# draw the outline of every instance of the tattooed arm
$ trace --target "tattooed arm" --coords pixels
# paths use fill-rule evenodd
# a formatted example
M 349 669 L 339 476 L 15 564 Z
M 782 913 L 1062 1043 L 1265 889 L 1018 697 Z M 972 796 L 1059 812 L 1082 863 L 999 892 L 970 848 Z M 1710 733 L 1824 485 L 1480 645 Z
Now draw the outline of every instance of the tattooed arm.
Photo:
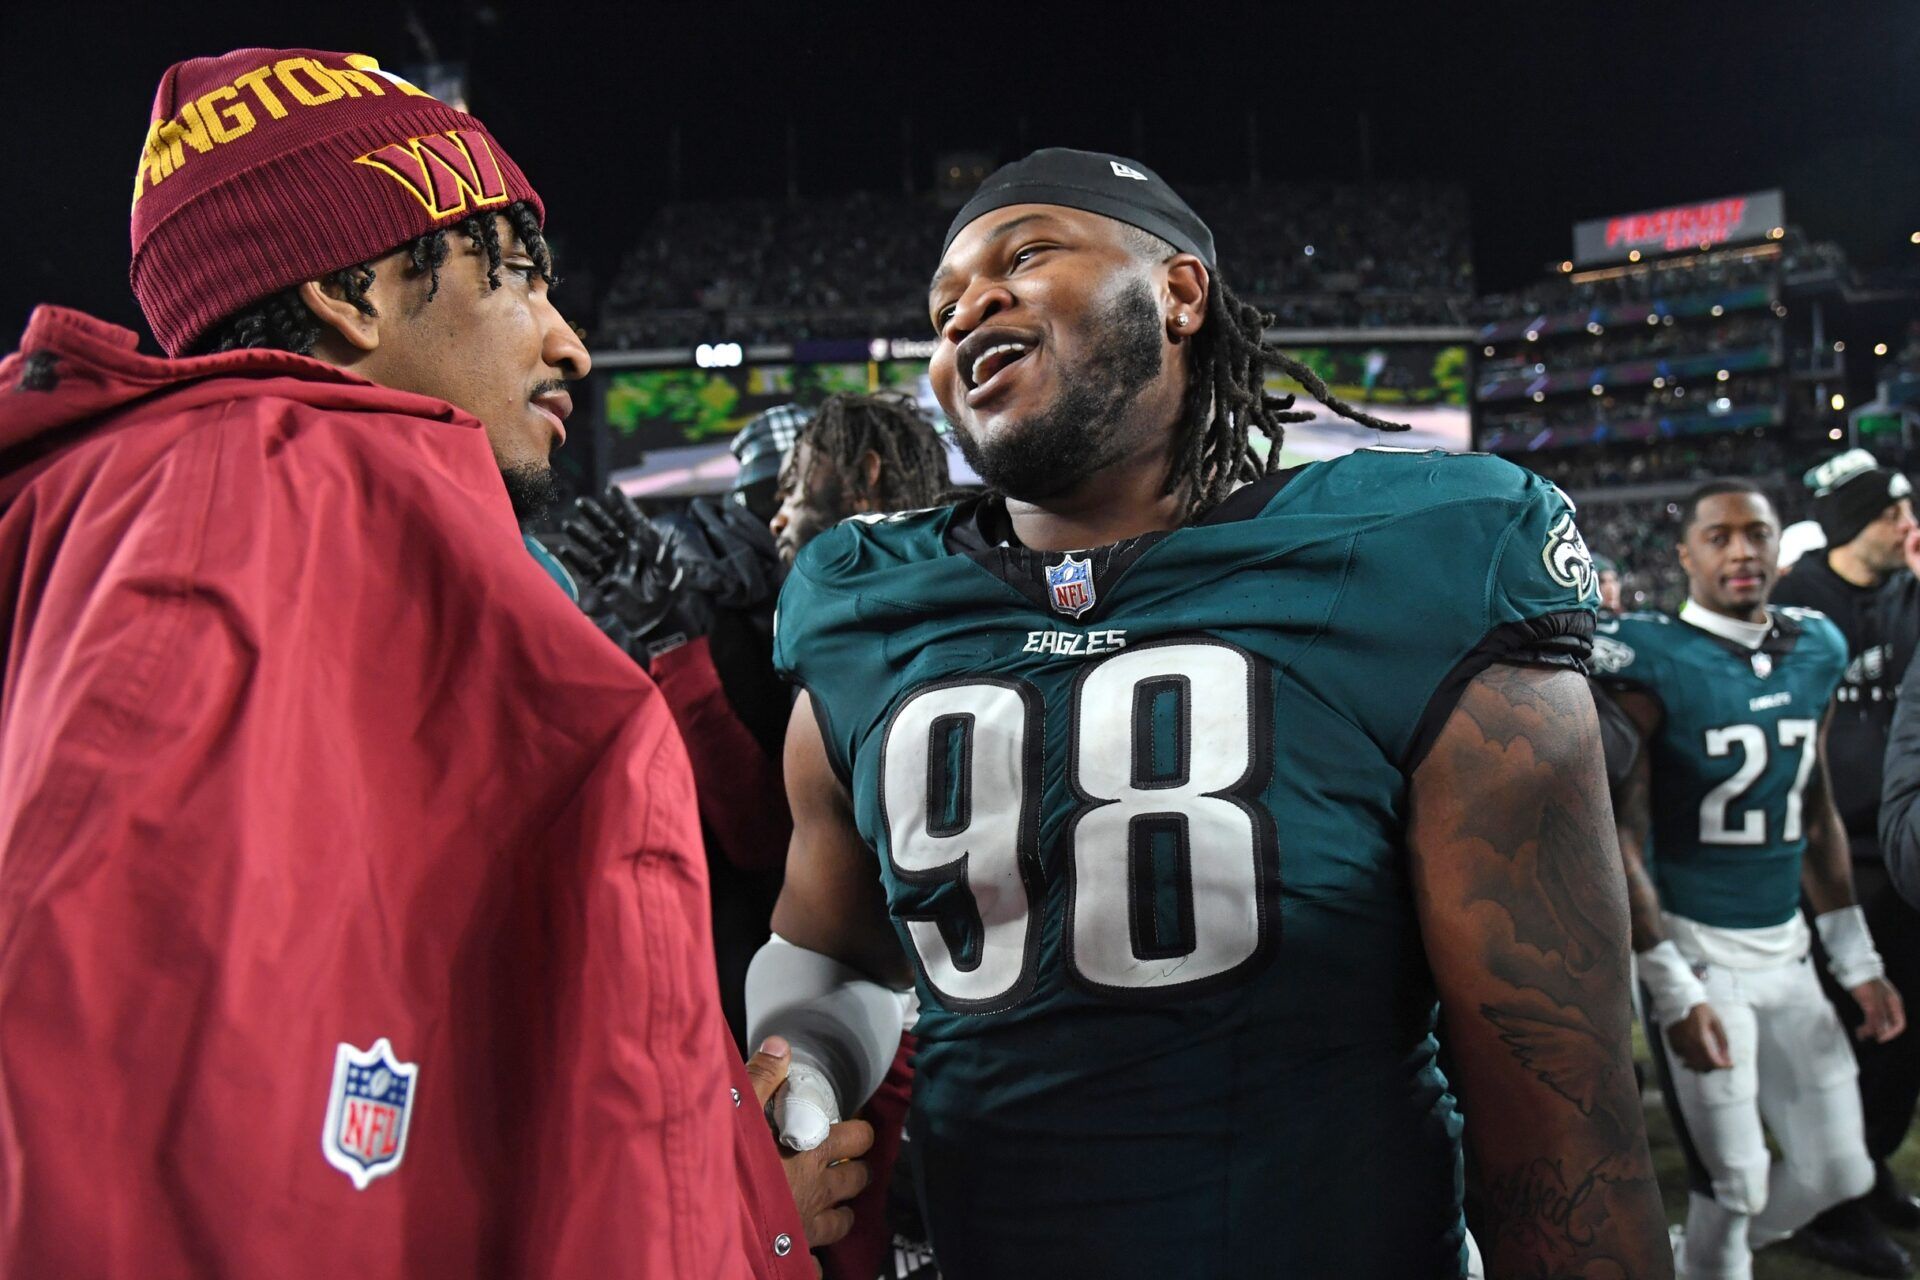
M 1671 1276 L 1671 1259 L 1631 1061 L 1626 892 L 1609 808 L 1596 713 L 1584 678 L 1572 672 L 1495 665 L 1472 681 L 1413 780 L 1409 836 L 1414 884 L 1426 949 L 1436 978 L 1463 1108 L 1470 1169 L 1485 1210 L 1482 1245 L 1490 1275 L 1538 1280 L 1621 1280 Z

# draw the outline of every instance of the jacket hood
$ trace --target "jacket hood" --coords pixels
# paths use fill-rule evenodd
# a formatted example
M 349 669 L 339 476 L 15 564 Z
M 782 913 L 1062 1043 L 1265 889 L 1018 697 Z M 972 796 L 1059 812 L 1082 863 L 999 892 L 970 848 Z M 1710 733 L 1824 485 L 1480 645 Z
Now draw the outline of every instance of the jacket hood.
M 322 361 L 281 351 L 245 350 L 176 359 L 140 354 L 135 332 L 64 307 L 42 306 L 33 310 L 17 350 L 0 361 L 0 474 L 14 470 L 9 458 L 23 445 L 118 415 L 146 401 L 167 396 L 170 408 L 182 407 L 175 397 L 182 391 L 206 400 L 226 400 L 249 393 L 237 382 L 273 383 L 276 395 L 296 388 L 299 399 L 324 407 L 405 414 L 482 428 L 479 422 L 443 400 L 383 387 Z

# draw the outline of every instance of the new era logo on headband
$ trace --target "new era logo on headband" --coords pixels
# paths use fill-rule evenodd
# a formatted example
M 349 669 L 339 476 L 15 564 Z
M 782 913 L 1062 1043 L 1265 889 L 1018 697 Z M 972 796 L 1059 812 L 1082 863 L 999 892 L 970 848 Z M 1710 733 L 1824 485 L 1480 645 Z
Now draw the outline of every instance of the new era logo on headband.
M 355 163 L 368 165 L 394 178 L 438 220 L 481 208 L 505 204 L 508 200 L 507 181 L 485 135 L 469 130 L 452 130 L 442 134 L 429 134 L 386 146 L 356 158 Z
M 1115 176 L 1144 181 L 1148 180 L 1146 175 L 1118 161 L 1109 161 L 1112 171 Z

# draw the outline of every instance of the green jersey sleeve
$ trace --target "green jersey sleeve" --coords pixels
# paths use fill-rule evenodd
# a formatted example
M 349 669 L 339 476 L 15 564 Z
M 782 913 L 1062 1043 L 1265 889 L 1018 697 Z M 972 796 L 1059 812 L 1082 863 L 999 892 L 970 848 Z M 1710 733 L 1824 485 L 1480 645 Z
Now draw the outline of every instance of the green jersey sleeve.
M 1659 699 L 1670 681 L 1667 658 L 1668 630 L 1681 625 L 1658 613 L 1632 613 L 1601 623 L 1597 628 L 1591 662 L 1593 674 L 1607 689 L 1645 692 Z
M 1577 526 L 1574 505 L 1558 487 L 1529 472 L 1522 483 L 1519 508 L 1503 536 L 1489 588 L 1489 628 L 1572 611 L 1591 614 L 1598 606 L 1597 576 L 1590 553 Z
M 1392 617 L 1375 621 L 1368 646 L 1385 657 L 1397 642 L 1407 650 L 1390 664 L 1397 682 L 1424 694 L 1416 700 L 1359 696 L 1353 705 L 1407 771 L 1424 759 L 1469 682 L 1495 663 L 1557 667 L 1585 673 L 1599 597 L 1592 560 L 1575 522 L 1573 505 L 1556 486 L 1501 459 L 1463 455 L 1430 463 L 1428 481 L 1411 492 L 1426 495 L 1430 506 L 1362 538 L 1356 554 L 1356 582 L 1371 581 L 1343 610 L 1350 624 L 1360 621 L 1354 610 L 1362 601 L 1397 601 Z

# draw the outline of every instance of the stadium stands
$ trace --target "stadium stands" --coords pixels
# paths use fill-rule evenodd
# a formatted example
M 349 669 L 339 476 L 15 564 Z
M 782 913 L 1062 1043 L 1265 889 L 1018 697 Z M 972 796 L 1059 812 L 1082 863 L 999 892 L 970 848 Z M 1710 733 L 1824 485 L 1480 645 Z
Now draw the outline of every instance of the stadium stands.
M 775 342 L 924 332 L 924 292 L 950 212 L 929 200 L 871 193 L 788 202 L 764 200 L 669 205 L 656 214 L 623 260 L 603 299 L 595 345 L 619 349 L 683 346 L 702 341 Z M 1466 197 L 1459 188 L 1422 184 L 1377 184 L 1366 187 L 1313 183 L 1264 187 L 1200 187 L 1189 196 L 1227 250 L 1223 271 L 1239 292 L 1275 312 L 1281 327 L 1367 327 L 1463 323 L 1473 292 Z

